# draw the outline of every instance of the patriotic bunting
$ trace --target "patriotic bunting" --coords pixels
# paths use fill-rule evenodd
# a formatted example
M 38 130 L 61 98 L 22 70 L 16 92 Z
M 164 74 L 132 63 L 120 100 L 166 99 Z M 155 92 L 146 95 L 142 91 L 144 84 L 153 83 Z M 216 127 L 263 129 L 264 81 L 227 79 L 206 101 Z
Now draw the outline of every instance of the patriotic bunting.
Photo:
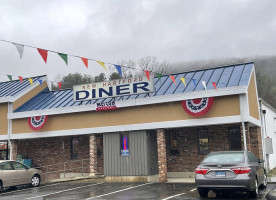
M 98 61 L 97 62 L 106 70 L 107 70 L 105 65 L 104 62 Z
M 45 62 L 46 64 L 47 62 L 48 51 L 43 49 L 38 49 L 40 48 L 37 49 L 39 53 L 42 57 Z
M 65 62 L 67 66 L 68 64 L 68 58 L 67 54 L 59 53 L 58 54 Z
M 185 78 L 184 77 L 180 77 L 181 80 L 185 86 L 186 87 L 187 86 L 185 80 Z
M 150 72 L 146 70 L 147 71 L 144 71 L 146 75 L 146 76 L 150 82 Z
M 18 77 L 21 83 L 23 82 L 23 77 L 19 76 Z
M 82 60 L 87 69 L 88 69 L 88 59 L 83 57 L 81 57 Z
M 170 77 L 175 85 L 176 85 L 175 78 L 173 75 L 170 75 Z
M 15 43 L 13 43 L 12 42 L 13 46 L 14 44 L 17 49 L 20 56 L 20 60 L 22 58 L 24 49 L 24 45 L 22 45 Z

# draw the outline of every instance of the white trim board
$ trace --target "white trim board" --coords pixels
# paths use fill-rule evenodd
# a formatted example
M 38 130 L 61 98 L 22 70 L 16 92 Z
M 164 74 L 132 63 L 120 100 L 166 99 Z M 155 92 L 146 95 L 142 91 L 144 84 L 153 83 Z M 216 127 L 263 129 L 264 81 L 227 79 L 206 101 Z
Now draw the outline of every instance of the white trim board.
M 241 115 L 235 116 L 222 117 L 212 118 L 207 118 L 199 119 L 185 120 L 158 122 L 138 124 L 126 125 L 112 126 L 104 127 L 90 128 L 80 129 L 62 130 L 56 131 L 40 132 L 26 133 L 16 134 L 12 134 L 11 139 L 20 139 L 37 138 L 52 137 L 63 136 L 80 135 L 96 133 L 103 133 L 123 131 L 131 131 L 140 130 L 170 128 L 191 127 L 198 126 L 217 125 L 228 124 L 241 123 Z
M 213 97 L 233 95 L 243 94 L 247 92 L 246 86 L 236 86 L 234 87 L 224 88 L 216 90 L 213 89 L 200 91 L 196 91 L 184 93 L 165 95 L 156 96 L 147 98 L 136 99 L 126 100 L 116 102 L 116 106 L 120 108 L 127 107 L 145 105 L 172 102 L 185 100 L 189 99 L 193 99 L 207 97 Z M 53 115 L 71 113 L 91 111 L 95 110 L 94 104 L 88 104 L 90 105 L 71 106 L 73 107 L 60 108 L 40 110 L 22 112 L 10 113 L 8 115 L 8 119 L 13 119 L 24 118 L 41 115 Z

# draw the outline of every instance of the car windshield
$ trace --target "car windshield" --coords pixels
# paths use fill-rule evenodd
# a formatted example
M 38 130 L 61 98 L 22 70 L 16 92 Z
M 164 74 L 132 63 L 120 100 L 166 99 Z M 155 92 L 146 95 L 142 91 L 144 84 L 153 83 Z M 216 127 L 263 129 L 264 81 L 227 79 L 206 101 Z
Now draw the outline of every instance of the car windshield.
M 229 163 L 244 162 L 244 153 L 242 152 L 222 152 L 218 153 L 211 153 L 204 159 L 202 163 Z

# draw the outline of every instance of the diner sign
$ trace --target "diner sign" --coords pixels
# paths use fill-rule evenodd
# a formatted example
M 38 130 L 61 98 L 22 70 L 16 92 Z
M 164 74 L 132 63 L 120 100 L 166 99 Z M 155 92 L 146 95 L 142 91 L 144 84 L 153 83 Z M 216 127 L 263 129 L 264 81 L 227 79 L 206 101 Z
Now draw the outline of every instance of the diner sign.
M 149 78 L 149 79 L 145 76 L 123 79 L 114 80 L 103 82 L 87 84 L 73 86 L 73 89 L 74 101 L 83 101 L 96 99 L 105 98 L 115 97 L 129 95 L 137 94 L 154 92 L 154 78 L 152 74 Z

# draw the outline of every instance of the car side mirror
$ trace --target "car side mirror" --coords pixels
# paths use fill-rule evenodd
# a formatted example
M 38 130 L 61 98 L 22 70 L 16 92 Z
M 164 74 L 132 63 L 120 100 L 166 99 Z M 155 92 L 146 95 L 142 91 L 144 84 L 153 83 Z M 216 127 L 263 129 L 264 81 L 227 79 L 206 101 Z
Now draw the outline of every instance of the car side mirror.
M 265 161 L 261 159 L 257 159 L 258 161 L 258 163 L 264 163 Z

